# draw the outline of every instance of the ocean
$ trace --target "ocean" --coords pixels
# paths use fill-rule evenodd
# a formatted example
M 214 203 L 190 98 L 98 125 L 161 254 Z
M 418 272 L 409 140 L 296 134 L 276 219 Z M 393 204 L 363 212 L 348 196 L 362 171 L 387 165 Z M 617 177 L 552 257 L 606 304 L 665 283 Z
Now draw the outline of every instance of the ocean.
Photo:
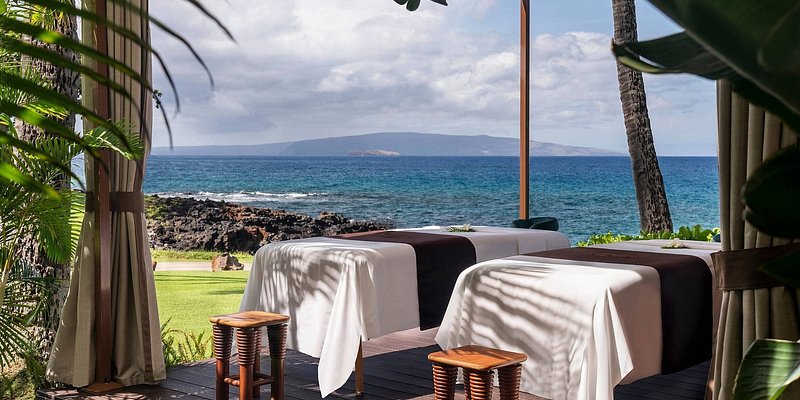
M 519 174 L 518 157 L 271 157 L 153 156 L 148 159 L 144 191 L 148 194 L 205 198 L 255 206 L 286 210 L 316 216 L 322 211 L 338 212 L 350 218 L 382 221 L 401 227 L 462 224 L 507 226 L 518 216 Z M 626 157 L 533 157 L 531 161 L 531 216 L 550 216 L 558 218 L 562 231 L 574 244 L 592 234 L 609 232 L 634 234 L 639 232 L 638 214 L 631 174 L 630 160 Z M 719 226 L 718 168 L 715 157 L 661 157 L 660 162 L 674 226 L 702 224 L 705 228 Z

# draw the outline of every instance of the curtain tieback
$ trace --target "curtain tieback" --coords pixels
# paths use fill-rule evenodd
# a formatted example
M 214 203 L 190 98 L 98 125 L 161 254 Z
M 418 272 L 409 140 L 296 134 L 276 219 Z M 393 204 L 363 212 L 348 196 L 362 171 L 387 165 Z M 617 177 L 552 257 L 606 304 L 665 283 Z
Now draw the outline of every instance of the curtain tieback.
M 718 290 L 743 290 L 765 288 L 784 286 L 785 284 L 762 272 L 758 267 L 765 263 L 783 256 L 800 249 L 800 243 L 780 246 L 738 250 L 722 251 L 712 254 L 713 264 L 716 280 L 715 284 Z
M 110 192 L 110 212 L 121 212 L 144 213 L 144 203 L 143 192 Z M 85 212 L 95 212 L 95 192 L 86 192 L 86 197 Z

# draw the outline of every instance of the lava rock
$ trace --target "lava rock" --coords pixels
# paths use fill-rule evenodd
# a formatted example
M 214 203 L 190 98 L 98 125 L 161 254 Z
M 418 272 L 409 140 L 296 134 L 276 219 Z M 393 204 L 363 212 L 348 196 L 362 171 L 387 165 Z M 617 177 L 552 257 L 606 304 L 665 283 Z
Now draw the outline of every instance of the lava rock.
M 152 248 L 188 251 L 193 250 L 204 250 L 224 252 L 246 252 L 253 253 L 261 246 L 269 242 L 321 236 L 331 236 L 349 233 L 393 228 L 391 225 L 372 221 L 355 221 L 337 213 L 324 211 L 316 218 L 283 210 L 244 206 L 225 202 L 187 198 L 146 196 L 148 235 Z

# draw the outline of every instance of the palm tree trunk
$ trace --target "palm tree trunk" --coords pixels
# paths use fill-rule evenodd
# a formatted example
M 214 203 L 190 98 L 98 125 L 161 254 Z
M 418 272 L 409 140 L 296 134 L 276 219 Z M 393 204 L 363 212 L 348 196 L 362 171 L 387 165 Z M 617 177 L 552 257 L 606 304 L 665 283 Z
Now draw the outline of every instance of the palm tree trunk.
M 647 107 L 643 75 L 617 62 L 617 69 L 621 100 L 629 151 L 631 159 L 634 184 L 640 219 L 641 230 L 649 232 L 672 231 L 673 227 L 663 181 L 654 145 Z M 614 27 L 614 42 L 619 43 L 629 43 L 637 40 L 637 32 L 635 6 L 634 0 L 612 0 Z
M 74 100 L 78 100 L 80 93 L 80 74 L 38 59 L 22 56 L 22 68 L 30 68 L 39 74 L 50 84 L 52 89 Z M 36 268 L 41 276 L 57 278 L 66 282 L 70 275 L 70 263 L 60 264 L 48 259 L 38 241 L 34 237 L 28 236 L 21 239 L 17 254 L 21 261 Z M 50 311 L 44 314 L 36 332 L 36 338 L 45 361 L 54 340 L 63 300 L 66 296 L 67 285 L 62 285 L 62 290 L 56 291 Z M 49 11 L 52 15 L 41 16 L 41 21 L 50 21 L 46 27 L 78 41 L 77 22 L 75 17 Z M 19 139 L 31 142 L 50 134 L 32 125 L 16 120 L 15 126 Z M 73 51 L 26 36 L 24 39 L 33 45 L 47 49 L 73 61 L 79 61 L 78 55 Z M 56 121 L 74 132 L 76 121 L 75 113 L 70 113 L 66 118 Z M 50 183 L 56 188 L 65 189 L 70 188 L 70 178 L 64 175 Z
M 38 73 L 51 85 L 52 89 L 74 100 L 78 100 L 80 93 L 80 74 L 35 58 L 22 56 L 22 68 L 30 68 Z M 65 279 L 69 279 L 69 264 L 61 265 L 53 263 L 48 259 L 34 238 L 26 237 L 20 247 L 21 259 L 36 267 L 43 276 L 47 276 Z M 45 21 L 52 20 L 52 25 L 46 27 L 78 41 L 77 30 L 77 22 L 75 16 L 63 15 L 50 11 L 53 15 L 40 17 Z M 15 126 L 19 138 L 30 142 L 46 136 L 49 134 L 32 125 L 16 120 Z M 75 62 L 79 61 L 77 54 L 72 51 L 56 45 L 45 43 L 35 38 L 25 37 L 25 40 L 34 45 L 56 53 Z M 71 113 L 66 118 L 56 121 L 74 132 L 76 121 L 75 113 Z M 69 177 L 63 176 L 52 183 L 55 188 L 70 188 Z

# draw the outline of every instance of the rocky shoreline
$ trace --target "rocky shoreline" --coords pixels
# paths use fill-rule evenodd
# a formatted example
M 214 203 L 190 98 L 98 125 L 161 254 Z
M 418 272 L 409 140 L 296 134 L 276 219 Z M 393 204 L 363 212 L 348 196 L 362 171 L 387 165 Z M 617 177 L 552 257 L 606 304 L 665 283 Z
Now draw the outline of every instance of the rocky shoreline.
M 189 198 L 145 196 L 149 240 L 152 248 L 187 251 L 192 250 L 204 250 L 224 252 L 253 252 L 263 245 L 270 242 L 310 237 L 325 236 L 392 228 L 386 224 L 370 221 L 355 221 L 334 212 L 323 212 L 316 218 L 301 214 L 285 211 L 239 205 L 222 201 L 200 200 Z

